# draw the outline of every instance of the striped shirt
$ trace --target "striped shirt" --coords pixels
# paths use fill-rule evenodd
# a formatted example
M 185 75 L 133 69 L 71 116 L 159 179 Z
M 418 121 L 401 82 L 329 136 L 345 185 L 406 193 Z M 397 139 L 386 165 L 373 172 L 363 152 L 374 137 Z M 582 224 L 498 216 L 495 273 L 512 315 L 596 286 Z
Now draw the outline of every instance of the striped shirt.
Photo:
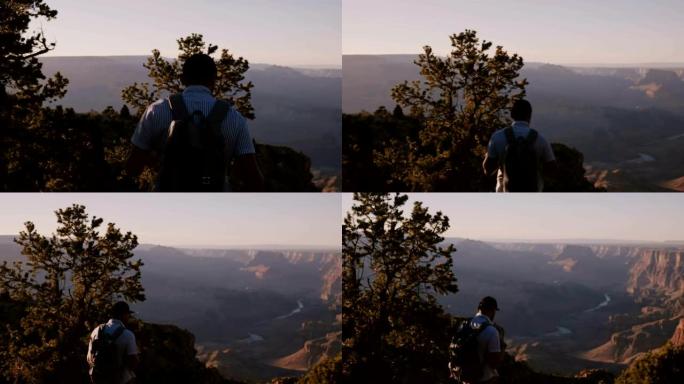
M 145 150 L 152 150 L 163 152 L 167 133 L 172 120 L 172 114 L 168 99 L 163 99 L 155 102 L 146 109 L 131 139 L 132 143 L 139 148 Z M 231 107 L 221 126 L 221 130 L 225 139 L 226 157 L 229 162 L 235 157 L 255 153 L 253 142 L 249 132 L 246 120 L 238 111 Z M 186 87 L 182 94 L 188 113 L 191 114 L 195 111 L 200 111 L 206 117 L 210 112 L 216 101 L 208 87 L 194 85 Z

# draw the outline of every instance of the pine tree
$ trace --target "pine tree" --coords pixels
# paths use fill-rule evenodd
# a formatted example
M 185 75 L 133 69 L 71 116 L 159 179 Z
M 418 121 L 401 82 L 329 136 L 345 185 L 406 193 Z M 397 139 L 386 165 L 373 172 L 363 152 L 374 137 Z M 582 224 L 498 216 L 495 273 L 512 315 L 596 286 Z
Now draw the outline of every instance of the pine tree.
M 123 105 L 119 113 L 121 118 L 126 119 L 130 119 L 131 117 L 130 109 L 129 109 L 127 105 Z
M 137 115 L 141 115 L 145 108 L 158 99 L 167 95 L 181 92 L 184 88 L 181 82 L 182 67 L 185 60 L 194 54 L 203 53 L 214 55 L 218 50 L 218 46 L 205 43 L 201 34 L 193 34 L 177 40 L 180 53 L 176 60 L 168 60 L 162 57 L 160 51 L 155 49 L 144 65 L 153 84 L 145 83 L 140 84 L 136 83 L 122 90 L 122 99 L 136 110 Z M 213 92 L 214 96 L 231 102 L 244 117 L 251 119 L 255 117 L 251 101 L 251 91 L 254 85 L 250 82 L 245 82 L 245 74 L 249 68 L 249 64 L 247 60 L 241 57 L 236 58 L 226 49 L 222 49 L 219 57 L 215 59 L 217 67 L 217 80 Z
M 448 341 L 446 335 L 451 319 L 437 302 L 437 296 L 457 292 L 456 278 L 452 272 L 454 245 L 442 246 L 444 239 L 441 235 L 449 229 L 449 219 L 440 212 L 433 215 L 419 202 L 414 203 L 411 213 L 404 216 L 403 207 L 409 198 L 405 195 L 367 194 L 354 194 L 355 204 L 344 220 L 343 233 L 343 375 L 350 382 L 439 382 L 446 379 L 447 359 L 445 353 Z
M 102 230 L 103 219 L 88 216 L 83 205 L 74 206 L 56 211 L 58 226 L 55 233 L 49 236 L 40 235 L 32 222 L 25 223 L 25 229 L 15 241 L 19 244 L 27 261 L 0 265 L 0 290 L 14 302 L 24 305 L 24 313 L 18 324 L 8 324 L 0 333 L 0 371 L 9 382 L 33 383 L 58 382 L 84 382 L 88 379 L 85 359 L 87 335 L 99 323 L 105 321 L 109 306 L 116 300 L 122 299 L 132 302 L 145 300 L 141 280 L 141 260 L 134 260 L 132 251 L 138 244 L 136 236 L 129 232 L 123 233 L 111 222 Z
M 392 97 L 399 106 L 409 110 L 412 117 L 420 117 L 424 123 L 418 140 L 397 141 L 380 153 L 377 161 L 383 166 L 390 168 L 394 178 L 403 181 L 410 190 L 421 191 L 444 190 L 483 190 L 484 176 L 480 165 L 486 151 L 486 146 L 492 133 L 508 124 L 507 112 L 513 100 L 525 96 L 526 80 L 519 80 L 519 72 L 523 66 L 523 59 L 516 54 L 510 55 L 499 45 L 491 54 L 492 42 L 479 40 L 475 31 L 467 31 L 450 36 L 452 51 L 444 58 L 437 56 L 429 45 L 414 63 L 420 68 L 422 80 L 402 83 L 393 88 Z
M 37 58 L 55 48 L 55 44 L 48 42 L 43 32 L 29 30 L 32 20 L 43 18 L 49 21 L 56 17 L 58 13 L 41 0 L 16 0 L 0 2 L 0 89 L 0 135 L 2 139 L 0 150 L 0 187 L 5 190 L 17 190 L 38 189 L 35 182 L 40 172 L 39 158 L 45 151 L 40 145 L 46 132 L 41 127 L 43 107 L 44 102 L 54 101 L 64 96 L 68 81 L 58 73 L 48 80 L 42 72 L 42 65 Z

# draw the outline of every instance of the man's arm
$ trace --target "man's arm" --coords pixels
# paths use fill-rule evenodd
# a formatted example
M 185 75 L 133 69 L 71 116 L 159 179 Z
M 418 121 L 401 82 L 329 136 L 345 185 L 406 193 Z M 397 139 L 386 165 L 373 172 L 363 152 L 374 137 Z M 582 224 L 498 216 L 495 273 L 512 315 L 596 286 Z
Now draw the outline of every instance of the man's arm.
M 127 335 L 127 341 L 125 351 L 126 355 L 124 361 L 125 366 L 133 373 L 137 367 L 139 363 L 138 353 L 139 353 L 136 341 L 135 335 L 130 331 L 126 331 Z
M 495 137 L 497 136 L 498 132 L 491 136 L 491 138 L 488 144 L 487 151 L 485 158 L 482 165 L 484 172 L 486 176 L 490 176 L 494 174 L 499 168 L 499 164 L 497 146 L 495 141 Z
M 139 363 L 139 359 L 137 354 L 133 354 L 131 355 L 127 355 L 125 359 L 125 364 L 127 368 L 131 371 L 135 371 Z
M 489 327 L 486 331 L 492 330 L 489 335 L 487 346 L 487 352 L 485 356 L 485 361 L 490 368 L 496 369 L 501 363 L 503 361 L 505 345 L 502 345 L 501 340 L 500 334 L 496 326 L 492 326 L 494 327 Z
M 486 176 L 489 176 L 495 173 L 498 169 L 498 160 L 494 158 L 492 158 L 487 154 L 484 161 L 482 165 L 483 167 L 484 172 Z
M 237 157 L 234 162 L 235 171 L 239 179 L 244 181 L 244 186 L 247 192 L 257 192 L 264 191 L 264 179 L 257 162 L 256 155 L 254 154 L 246 154 Z

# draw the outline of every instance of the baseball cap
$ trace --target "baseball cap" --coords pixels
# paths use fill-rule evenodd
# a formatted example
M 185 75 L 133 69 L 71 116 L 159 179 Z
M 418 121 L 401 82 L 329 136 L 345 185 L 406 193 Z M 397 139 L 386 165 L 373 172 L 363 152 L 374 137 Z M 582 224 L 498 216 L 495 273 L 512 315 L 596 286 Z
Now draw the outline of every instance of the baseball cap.
M 498 304 L 495 298 L 494 298 L 490 296 L 487 296 L 482 299 L 481 300 L 478 306 L 478 308 L 483 309 L 481 308 L 490 309 L 488 308 L 494 309 L 499 312 Z

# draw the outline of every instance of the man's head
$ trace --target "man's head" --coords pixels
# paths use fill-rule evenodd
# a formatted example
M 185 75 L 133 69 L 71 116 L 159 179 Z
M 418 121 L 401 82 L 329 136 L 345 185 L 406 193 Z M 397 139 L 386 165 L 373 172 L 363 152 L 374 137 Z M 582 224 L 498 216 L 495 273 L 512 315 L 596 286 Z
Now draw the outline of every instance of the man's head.
M 217 68 L 215 62 L 209 55 L 203 54 L 194 54 L 187 59 L 183 65 L 181 81 L 185 86 L 198 85 L 206 86 L 211 89 L 213 88 L 217 77 Z
M 115 319 L 120 320 L 125 323 L 130 319 L 130 315 L 135 312 L 130 310 L 129 306 L 126 302 L 120 301 L 112 305 L 111 312 L 111 318 Z
M 528 100 L 520 99 L 515 101 L 511 109 L 511 116 L 514 121 L 525 121 L 529 123 L 531 121 L 532 113 L 532 107 Z
M 483 314 L 487 316 L 491 320 L 493 321 L 497 311 L 499 310 L 497 302 L 493 297 L 489 296 L 482 298 L 478 306 L 478 310 Z

